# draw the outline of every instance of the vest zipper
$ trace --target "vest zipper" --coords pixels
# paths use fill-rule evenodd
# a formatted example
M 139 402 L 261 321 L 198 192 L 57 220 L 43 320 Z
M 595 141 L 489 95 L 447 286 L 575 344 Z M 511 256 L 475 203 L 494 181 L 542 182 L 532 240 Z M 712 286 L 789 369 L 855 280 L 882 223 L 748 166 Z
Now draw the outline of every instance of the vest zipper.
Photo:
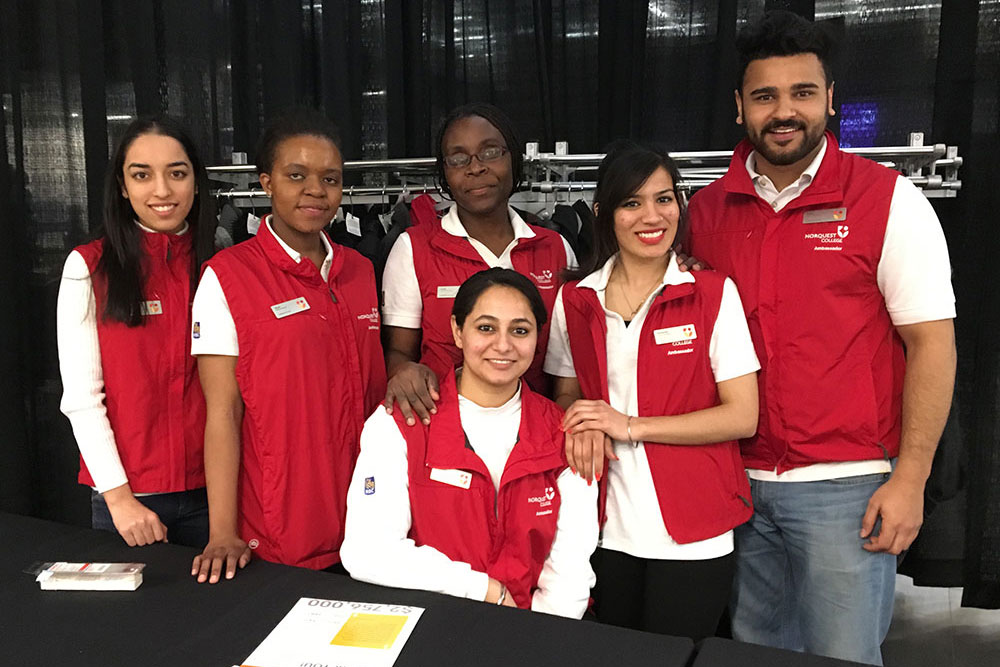
M 751 508 L 751 504 L 749 500 L 742 495 L 741 494 L 737 494 L 737 496 L 743 503 L 747 508 Z
M 885 446 L 880 442 L 877 443 L 877 445 L 882 451 L 884 457 L 886 461 L 891 463 L 891 458 L 889 452 Z
M 337 305 L 338 301 L 332 289 L 328 287 L 328 291 L 333 303 Z

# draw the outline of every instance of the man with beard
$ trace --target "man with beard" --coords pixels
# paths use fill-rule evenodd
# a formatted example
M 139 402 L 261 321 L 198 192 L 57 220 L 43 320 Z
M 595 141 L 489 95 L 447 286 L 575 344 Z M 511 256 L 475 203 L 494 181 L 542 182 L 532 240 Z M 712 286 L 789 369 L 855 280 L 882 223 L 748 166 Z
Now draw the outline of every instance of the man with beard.
M 790 12 L 771 12 L 739 36 L 740 69 L 736 92 L 737 122 L 745 126 L 748 136 L 736 149 L 726 176 L 695 195 L 690 205 L 691 254 L 732 277 L 739 288 L 761 368 L 759 433 L 741 444 L 756 509 L 751 520 L 736 529 L 737 571 L 732 601 L 733 632 L 736 639 L 881 665 L 880 646 L 891 620 L 896 558 L 914 539 L 922 522 L 924 487 L 949 408 L 955 374 L 954 303 L 946 242 L 932 207 L 906 178 L 873 162 L 840 151 L 834 135 L 824 129 L 833 113 L 833 84 L 828 63 L 830 40 L 819 27 Z

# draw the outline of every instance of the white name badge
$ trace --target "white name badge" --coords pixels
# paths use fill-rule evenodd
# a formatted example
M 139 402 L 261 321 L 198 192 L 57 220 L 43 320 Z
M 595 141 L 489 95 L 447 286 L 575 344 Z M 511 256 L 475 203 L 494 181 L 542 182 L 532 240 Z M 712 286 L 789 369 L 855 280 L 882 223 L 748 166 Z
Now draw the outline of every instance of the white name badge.
M 437 289 L 437 298 L 453 298 L 457 295 L 460 286 L 439 286 Z
M 162 306 L 160 300 L 152 300 L 150 301 L 146 301 L 141 304 L 141 313 L 146 316 L 159 315 L 163 314 Z
M 430 479 L 435 481 L 465 489 L 469 489 L 471 485 L 472 474 L 464 470 L 452 469 L 442 469 L 432 468 L 430 474 Z
M 684 325 L 654 330 L 654 340 L 657 345 L 669 344 L 692 341 L 698 337 L 693 323 Z
M 272 304 L 271 309 L 276 318 L 280 319 L 304 311 L 309 310 L 310 306 L 304 297 L 294 299 L 273 305 Z

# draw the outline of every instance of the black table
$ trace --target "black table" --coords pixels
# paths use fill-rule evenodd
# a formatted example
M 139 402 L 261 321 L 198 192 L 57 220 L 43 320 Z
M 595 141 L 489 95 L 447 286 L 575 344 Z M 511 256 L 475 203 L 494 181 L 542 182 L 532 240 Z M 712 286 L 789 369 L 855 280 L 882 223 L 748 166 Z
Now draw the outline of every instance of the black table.
M 690 667 L 725 667 L 746 666 L 787 667 L 862 667 L 860 663 L 810 655 L 718 638 L 710 638 L 699 642 L 696 656 Z
M 230 666 L 246 658 L 301 596 L 417 606 L 425 608 L 396 665 L 465 665 L 509 667 L 524 665 L 657 665 L 661 667 L 686 667 L 694 652 L 689 639 L 661 636 L 501 607 L 431 593 L 373 586 L 341 576 L 255 561 L 232 580 L 213 585 L 197 584 L 188 573 L 195 549 L 165 544 L 130 549 L 115 535 L 0 512 L 0 665 L 99 665 Z M 33 577 L 22 572 L 34 561 L 133 561 L 147 563 L 142 586 L 134 592 L 41 591 Z

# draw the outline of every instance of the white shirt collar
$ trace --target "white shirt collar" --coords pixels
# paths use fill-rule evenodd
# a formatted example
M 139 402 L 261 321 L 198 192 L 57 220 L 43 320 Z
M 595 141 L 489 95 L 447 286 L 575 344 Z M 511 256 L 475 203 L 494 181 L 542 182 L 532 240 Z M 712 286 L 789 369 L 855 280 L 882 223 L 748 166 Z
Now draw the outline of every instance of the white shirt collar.
M 469 238 L 469 235 L 460 220 L 457 211 L 457 206 L 452 206 L 441 220 L 442 229 L 453 236 L 464 238 Z M 512 208 L 508 207 L 508 213 L 515 240 L 523 238 L 531 238 L 537 235 L 531 228 Z
M 160 233 L 155 230 L 147 227 L 138 220 L 134 220 L 135 224 L 141 229 L 145 232 L 150 233 Z M 176 232 L 175 235 L 179 236 L 183 235 L 187 233 L 189 229 L 189 223 L 185 220 L 184 224 L 180 231 Z
M 811 183 L 819 169 L 825 154 L 828 142 L 824 135 L 822 142 L 821 147 L 817 154 L 811 162 L 804 170 L 798 179 L 787 187 L 796 187 L 803 188 Z M 756 158 L 757 152 L 755 150 L 750 152 L 745 163 L 746 169 L 752 181 L 757 184 L 776 190 L 770 179 L 766 176 L 756 171 Z
M 594 289 L 596 291 L 602 291 L 606 290 L 609 279 L 619 254 L 617 253 L 606 261 L 602 267 L 579 281 L 578 286 Z M 662 286 L 694 283 L 696 279 L 693 272 L 689 271 L 685 272 L 680 271 L 675 255 L 669 261 L 662 280 Z
M 302 259 L 302 255 L 284 242 L 279 235 L 274 232 L 271 222 L 272 215 L 268 214 L 265 218 L 265 223 L 269 232 L 276 240 L 285 252 L 297 263 L 301 263 Z M 321 233 L 320 238 L 327 253 L 320 271 L 322 278 L 327 279 L 333 256 L 333 248 L 325 233 Z

